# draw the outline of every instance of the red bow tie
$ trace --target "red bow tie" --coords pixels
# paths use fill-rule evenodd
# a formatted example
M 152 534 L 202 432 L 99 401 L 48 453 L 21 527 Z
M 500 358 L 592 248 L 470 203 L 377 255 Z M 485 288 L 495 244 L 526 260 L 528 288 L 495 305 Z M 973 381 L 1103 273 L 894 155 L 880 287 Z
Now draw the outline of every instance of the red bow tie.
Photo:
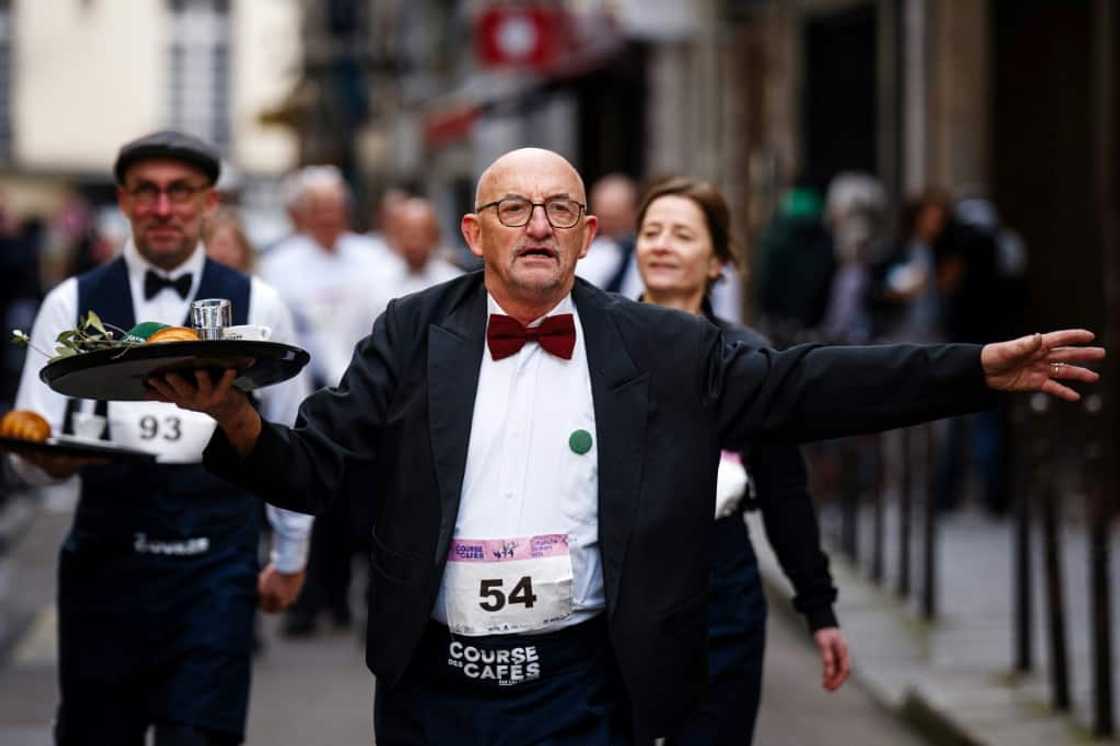
M 527 341 L 536 341 L 545 351 L 564 359 L 571 359 L 575 343 L 575 330 L 572 313 L 548 317 L 537 327 L 526 327 L 510 316 L 491 313 L 487 330 L 487 341 L 493 360 L 497 361 L 515 354 L 522 348 Z

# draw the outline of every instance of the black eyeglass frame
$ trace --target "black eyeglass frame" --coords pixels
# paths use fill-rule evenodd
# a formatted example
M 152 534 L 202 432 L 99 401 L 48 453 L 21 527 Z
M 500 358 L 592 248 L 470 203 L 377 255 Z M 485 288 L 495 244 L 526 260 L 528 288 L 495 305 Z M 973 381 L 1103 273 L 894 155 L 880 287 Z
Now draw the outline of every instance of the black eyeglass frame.
M 499 221 L 503 226 L 513 228 L 523 227 L 531 222 L 534 211 L 537 207 L 541 207 L 550 226 L 556 229 L 569 229 L 578 225 L 588 206 L 573 199 L 562 197 L 556 197 L 540 202 L 534 202 L 522 197 L 505 197 L 498 200 L 475 207 L 475 213 L 479 213 L 483 210 L 491 207 L 495 208 L 496 215 Z M 514 225 L 509 224 L 502 220 L 500 205 L 504 202 L 514 200 L 530 204 L 530 209 L 524 222 Z M 578 207 L 574 221 L 569 225 L 556 225 L 550 216 L 547 206 L 550 202 L 570 202 Z
M 162 187 L 149 182 L 144 182 L 131 188 L 125 188 L 125 192 L 140 205 L 147 206 L 152 206 L 158 203 L 161 195 L 166 195 L 169 202 L 174 205 L 181 205 L 186 204 L 195 196 L 211 188 L 209 184 L 198 185 L 185 182 L 174 182 Z

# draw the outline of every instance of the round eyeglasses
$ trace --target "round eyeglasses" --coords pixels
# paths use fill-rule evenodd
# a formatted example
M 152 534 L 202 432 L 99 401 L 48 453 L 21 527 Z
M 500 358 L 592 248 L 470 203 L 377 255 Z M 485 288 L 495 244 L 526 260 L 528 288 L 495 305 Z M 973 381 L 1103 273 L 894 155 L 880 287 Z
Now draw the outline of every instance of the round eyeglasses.
M 546 218 L 551 226 L 556 229 L 564 229 L 573 227 L 578 223 L 586 206 L 572 199 L 560 197 L 547 199 L 543 202 L 533 202 L 523 197 L 509 197 L 476 207 L 475 213 L 494 206 L 499 222 L 504 226 L 513 228 L 525 226 L 531 220 L 533 211 L 538 206 L 543 208 Z
M 184 205 L 197 194 L 207 189 L 208 185 L 197 185 L 178 181 L 162 187 L 150 182 L 144 182 L 126 191 L 137 204 L 142 207 L 151 207 L 159 201 L 160 196 L 165 194 L 172 205 Z

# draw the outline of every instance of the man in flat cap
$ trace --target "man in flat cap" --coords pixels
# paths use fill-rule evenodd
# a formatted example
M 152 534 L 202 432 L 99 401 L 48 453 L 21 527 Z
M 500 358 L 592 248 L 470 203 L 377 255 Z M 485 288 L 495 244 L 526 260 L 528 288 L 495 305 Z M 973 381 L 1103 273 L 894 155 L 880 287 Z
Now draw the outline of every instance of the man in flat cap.
M 270 326 L 274 340 L 289 341 L 295 335 L 289 312 L 271 287 L 207 259 L 200 238 L 203 223 L 218 202 L 213 188 L 220 171 L 219 158 L 209 144 L 183 133 L 164 131 L 124 144 L 114 165 L 119 205 L 131 224 L 131 236 L 120 257 L 105 266 L 64 282 L 48 295 L 36 320 L 16 404 L 44 415 L 55 432 L 89 434 L 126 446 L 158 453 L 157 464 L 82 464 L 66 458 L 19 460 L 15 467 L 34 483 L 81 474 L 82 491 L 73 526 L 61 550 L 58 595 L 61 698 L 55 732 L 57 745 L 141 746 L 153 726 L 156 746 L 223 746 L 242 742 L 247 708 L 254 606 L 277 612 L 292 602 L 302 583 L 310 516 L 268 508 L 274 536 L 271 562 L 258 574 L 257 543 L 260 502 L 250 494 L 208 474 L 200 465 L 201 450 L 216 426 L 212 419 L 157 402 L 97 402 L 65 398 L 46 387 L 37 375 L 47 361 L 35 348 L 50 351 L 59 332 L 70 329 L 90 310 L 122 330 L 148 320 L 183 326 L 193 299 L 226 298 L 232 302 L 233 323 Z M 309 385 L 299 378 L 263 391 L 255 405 L 273 417 L 290 422 Z

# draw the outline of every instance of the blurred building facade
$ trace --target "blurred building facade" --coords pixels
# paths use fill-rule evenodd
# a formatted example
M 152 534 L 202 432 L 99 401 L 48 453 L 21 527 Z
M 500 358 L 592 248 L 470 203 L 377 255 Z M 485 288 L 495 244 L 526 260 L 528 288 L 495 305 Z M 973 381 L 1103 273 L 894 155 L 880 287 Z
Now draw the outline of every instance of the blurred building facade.
M 1024 321 L 1028 330 L 1043 322 L 1105 327 L 1104 290 L 1097 268 L 1103 268 L 1108 231 L 1115 232 L 1115 187 L 1107 185 L 1115 171 L 1117 71 L 1117 18 L 1112 3 L 1087 0 L 1055 3 L 1044 0 L 775 0 L 726 3 L 725 77 L 726 109 L 721 180 L 733 187 L 749 237 L 772 210 L 776 193 L 800 174 L 821 187 L 840 170 L 860 170 L 876 175 L 897 200 L 932 186 L 946 189 L 956 197 L 983 196 L 995 202 L 1005 222 L 1023 234 L 1030 256 L 1029 279 L 1032 303 Z
M 1104 142 L 1115 137 L 1115 120 L 1099 115 L 1115 96 L 1115 11 L 1103 0 L 721 0 L 573 0 L 546 2 L 445 2 L 441 0 L 333 0 L 304 3 L 305 80 L 290 102 L 303 160 L 340 162 L 370 192 L 399 182 L 419 188 L 435 200 L 452 235 L 459 215 L 470 206 L 474 179 L 484 165 L 506 149 L 531 144 L 554 149 L 571 158 L 589 181 L 616 170 L 641 179 L 682 172 L 716 180 L 730 196 L 748 252 L 784 189 L 800 177 L 823 188 L 841 170 L 859 170 L 878 176 L 895 200 L 934 185 L 960 196 L 989 196 L 1022 234 L 1031 253 L 1032 314 L 1025 320 L 1102 326 L 1105 301 L 1099 275 L 1082 269 L 1103 263 L 1098 169 Z M 1072 308 L 1063 288 L 1076 288 Z M 1080 258 L 1073 270 L 1070 250 Z
M 1109 0 L 701 0 L 505 0 L 59 0 L 0 0 L 0 180 L 14 209 L 51 198 L 62 181 L 108 186 L 108 166 L 121 141 L 162 126 L 179 126 L 217 142 L 246 184 L 249 204 L 275 203 L 276 177 L 298 165 L 332 162 L 342 167 L 358 195 L 357 223 L 365 224 L 370 200 L 387 186 L 405 185 L 426 193 L 437 204 L 447 235 L 455 236 L 459 215 L 471 206 L 474 181 L 483 166 L 506 149 L 532 143 L 568 155 L 589 181 L 616 170 L 641 180 L 667 173 L 687 173 L 717 181 L 729 196 L 749 256 L 782 191 L 800 177 L 823 187 L 838 171 L 860 170 L 877 176 L 895 201 L 928 186 L 990 197 L 1029 247 L 1032 309 L 1024 321 L 1103 326 L 1105 301 L 1099 274 L 1115 226 L 1114 172 L 1116 128 L 1116 11 Z
M 0 185 L 8 194 L 13 210 L 50 212 L 70 186 L 89 189 L 93 195 L 109 195 L 110 166 L 121 143 L 152 130 L 173 127 L 193 132 L 217 144 L 233 170 L 246 179 L 274 179 L 297 163 L 298 143 L 293 132 L 261 122 L 261 111 L 283 99 L 301 72 L 301 4 L 295 0 L 165 0 L 137 3 L 126 0 L 67 0 L 49 3 L 11 0 L 0 4 Z

